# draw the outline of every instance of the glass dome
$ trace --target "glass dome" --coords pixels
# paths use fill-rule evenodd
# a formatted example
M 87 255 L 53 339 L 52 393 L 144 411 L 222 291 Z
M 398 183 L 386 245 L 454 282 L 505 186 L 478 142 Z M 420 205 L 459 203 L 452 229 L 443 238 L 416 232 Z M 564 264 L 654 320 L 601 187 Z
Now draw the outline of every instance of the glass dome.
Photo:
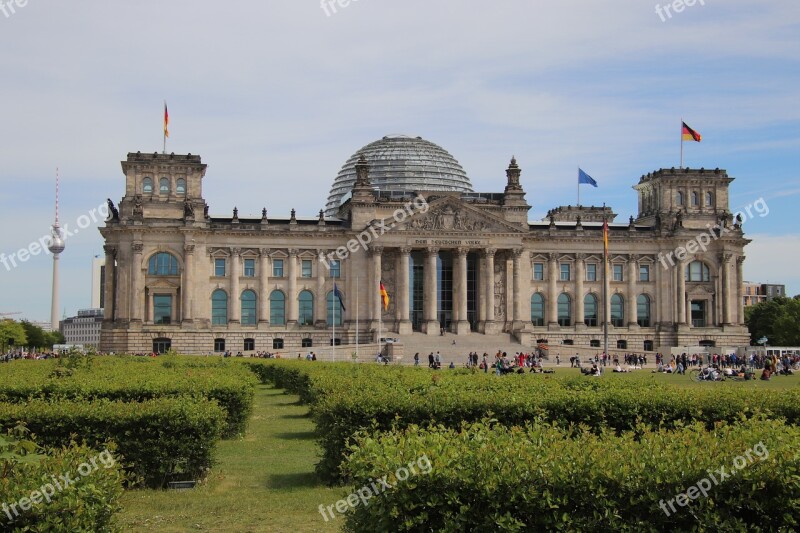
M 326 216 L 335 216 L 343 199 L 349 196 L 356 178 L 355 165 L 362 154 L 366 157 L 369 167 L 370 184 L 379 191 L 446 191 L 473 192 L 471 182 L 462 167 L 454 157 L 441 147 L 420 137 L 394 135 L 384 137 L 363 147 L 350 157 L 339 172 L 332 186 L 326 207 Z

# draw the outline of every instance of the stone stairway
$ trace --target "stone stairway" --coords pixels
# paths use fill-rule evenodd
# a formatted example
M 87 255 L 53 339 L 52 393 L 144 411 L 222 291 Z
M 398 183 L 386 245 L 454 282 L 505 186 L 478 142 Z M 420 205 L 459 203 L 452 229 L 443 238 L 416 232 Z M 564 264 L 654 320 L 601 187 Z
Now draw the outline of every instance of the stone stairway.
M 420 333 L 414 333 L 410 335 L 394 335 L 403 344 L 404 354 L 401 364 L 413 364 L 414 353 L 420 352 L 420 365 L 427 366 L 428 362 L 428 355 L 431 351 L 435 353 L 440 352 L 442 366 L 447 366 L 452 360 L 459 368 L 467 362 L 467 354 L 473 351 L 477 352 L 481 357 L 484 352 L 489 353 L 490 361 L 494 361 L 494 354 L 499 350 L 507 352 L 511 355 L 524 349 L 520 343 L 509 334 L 486 335 L 474 333 L 463 335 L 454 335 L 448 332 L 443 336 L 430 336 Z

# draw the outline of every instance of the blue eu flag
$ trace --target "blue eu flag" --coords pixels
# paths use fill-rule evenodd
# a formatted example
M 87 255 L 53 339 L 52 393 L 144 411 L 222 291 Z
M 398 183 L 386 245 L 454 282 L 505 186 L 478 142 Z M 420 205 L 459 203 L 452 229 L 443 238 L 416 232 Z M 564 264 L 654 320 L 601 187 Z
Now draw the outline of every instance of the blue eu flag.
M 598 187 L 597 183 L 592 177 L 587 174 L 581 169 L 579 167 L 579 175 L 578 184 L 589 184 L 595 187 Z

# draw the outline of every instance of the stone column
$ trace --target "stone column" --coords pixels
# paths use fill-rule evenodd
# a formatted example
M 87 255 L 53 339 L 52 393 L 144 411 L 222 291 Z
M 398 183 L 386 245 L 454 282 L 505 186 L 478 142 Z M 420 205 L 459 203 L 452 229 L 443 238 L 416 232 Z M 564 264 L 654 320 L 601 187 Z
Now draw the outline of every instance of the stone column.
M 382 277 L 382 259 L 383 247 L 379 246 L 375 246 L 370 248 L 369 252 L 370 256 L 370 286 L 368 291 L 369 301 L 370 318 L 372 322 L 371 328 L 377 331 L 381 319 L 382 307 L 383 306 L 380 294 L 380 284 Z
M 440 324 L 437 317 L 438 305 L 437 263 L 438 255 L 438 248 L 428 247 L 424 268 L 424 330 L 427 335 L 440 335 Z
M 398 333 L 404 335 L 412 333 L 412 325 L 410 319 L 409 278 L 410 280 L 410 258 L 411 248 L 407 247 L 403 247 L 399 249 L 397 270 L 397 301 L 396 316 Z
M 288 249 L 288 268 L 288 293 L 286 297 L 287 326 L 296 325 L 299 319 L 299 310 L 297 284 L 297 261 L 298 249 Z
M 467 301 L 467 254 L 469 250 L 466 248 L 457 248 L 455 251 L 454 279 L 455 321 L 455 334 L 461 335 L 470 333 L 470 325 L 467 319 L 468 302 Z
M 720 264 L 722 276 L 722 301 L 723 305 L 722 310 L 723 318 L 722 325 L 731 325 L 732 300 L 731 273 L 731 263 L 732 255 L 728 253 L 720 254 Z
M 229 323 L 239 323 L 241 310 L 240 299 L 240 254 L 241 250 L 238 248 L 231 248 L 230 265 L 230 283 L 229 306 Z
M 143 244 L 140 242 L 134 242 L 132 246 L 133 255 L 131 265 L 131 280 L 132 292 L 130 300 L 130 318 L 132 322 L 141 322 L 143 317 L 144 305 L 143 287 L 142 280 L 142 266 Z M 106 277 L 108 274 L 108 269 L 106 266 Z
M 737 301 L 736 306 L 737 312 L 736 325 L 744 325 L 744 317 L 743 272 L 743 264 L 745 257 L 740 255 L 736 260 L 736 278 L 735 282 L 737 287 L 736 296 L 737 294 Z
M 548 292 L 546 305 L 547 309 L 547 323 L 549 327 L 558 327 L 558 318 L 557 297 L 558 299 L 557 283 L 559 272 L 556 253 L 550 253 L 548 256 Z
M 483 251 L 485 267 L 484 272 L 482 272 L 482 287 L 483 291 L 485 315 L 484 326 L 483 330 L 485 334 L 494 334 L 496 329 L 495 322 L 495 282 L 494 277 L 495 273 L 494 260 L 496 249 L 492 248 L 487 248 Z
M 105 304 L 104 309 L 104 320 L 114 321 L 116 317 L 115 314 L 115 294 L 116 290 L 115 279 L 115 273 L 116 271 L 115 262 L 117 250 L 116 246 L 108 245 L 104 245 L 105 257 L 105 273 L 104 300 Z
M 270 249 L 265 248 L 260 250 L 259 272 L 258 322 L 269 325 L 270 314 L 269 301 L 269 288 L 270 264 L 269 257 Z
M 193 321 L 192 298 L 192 294 L 195 286 L 194 281 L 194 256 L 195 244 L 184 244 L 184 268 L 183 283 L 181 287 L 182 299 L 182 322 L 189 324 Z
M 524 298 L 522 287 L 521 258 L 523 251 L 520 247 L 512 250 L 513 282 L 513 328 L 516 330 L 524 327 L 523 320 L 523 314 L 522 305 Z
M 638 326 L 637 307 L 636 280 L 638 272 L 637 263 L 638 265 L 638 256 L 634 254 L 630 254 L 628 258 L 627 293 L 627 308 L 626 312 L 627 316 L 627 324 L 629 328 Z
M 685 262 L 679 261 L 676 266 L 677 284 L 677 294 L 675 295 L 677 303 L 677 321 L 679 325 L 684 325 L 688 323 L 686 305 L 686 292 L 685 269 Z
M 315 306 L 316 315 L 315 318 L 315 327 L 325 329 L 327 326 L 327 296 L 325 288 L 325 279 L 328 269 L 325 263 L 320 259 L 324 259 L 324 250 L 317 250 L 317 276 Z

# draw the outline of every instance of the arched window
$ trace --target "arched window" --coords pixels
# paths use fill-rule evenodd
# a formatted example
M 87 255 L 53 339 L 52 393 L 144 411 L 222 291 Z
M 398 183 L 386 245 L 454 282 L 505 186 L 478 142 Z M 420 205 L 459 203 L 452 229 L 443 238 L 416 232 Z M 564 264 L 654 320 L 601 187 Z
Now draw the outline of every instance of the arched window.
M 637 298 L 637 322 L 640 327 L 650 327 L 650 323 L 651 319 L 650 314 L 650 298 L 644 294 L 640 294 Z
M 699 198 L 698 193 L 693 191 L 691 194 L 692 207 L 693 206 L 698 206 L 699 204 Z
M 212 325 L 226 325 L 228 322 L 228 297 L 226 292 L 220 289 L 217 289 L 212 294 Z
M 558 296 L 557 304 L 558 310 L 558 322 L 560 326 L 571 326 L 571 301 L 570 297 L 565 293 L 563 293 Z
M 531 321 L 534 326 L 544 326 L 544 299 L 543 295 L 539 293 L 536 293 L 531 296 Z
M 285 325 L 286 320 L 285 313 L 285 294 L 277 289 L 270 294 L 270 323 L 273 325 Z
M 314 295 L 309 291 L 304 290 L 300 292 L 298 299 L 299 307 L 298 324 L 302 326 L 313 326 L 314 320 Z
M 334 316 L 335 318 L 335 325 L 340 327 L 343 323 L 342 317 L 343 313 L 343 310 L 338 298 L 335 296 L 333 290 L 327 293 L 327 324 L 330 328 L 334 322 Z
M 708 207 L 712 206 L 713 202 L 713 196 L 711 192 L 706 192 L 705 195 L 705 205 Z
M 592 294 L 587 294 L 584 299 L 584 323 L 588 326 L 593 327 L 598 325 L 597 304 L 597 298 Z
M 622 327 L 624 324 L 624 301 L 621 295 L 617 294 L 614 294 L 611 299 L 611 322 L 613 326 L 618 327 Z
M 686 281 L 695 282 L 706 282 L 710 281 L 710 275 L 708 266 L 701 261 L 693 261 L 686 266 L 685 279 Z
M 172 254 L 165 252 L 161 252 L 154 255 L 149 259 L 148 274 L 160 276 L 178 276 L 178 261 Z
M 151 194 L 153 191 L 153 182 L 151 178 L 146 176 L 143 180 L 142 185 L 142 189 L 143 193 L 147 194 Z
M 684 197 L 682 192 L 680 191 L 678 191 L 676 195 L 676 201 L 677 205 L 682 206 L 684 203 Z
M 159 190 L 161 194 L 168 194 L 170 189 L 169 185 L 169 181 L 167 177 L 162 177 L 159 182 Z
M 257 320 L 256 306 L 257 300 L 256 293 L 251 290 L 245 290 L 241 296 L 241 325 L 257 325 Z
M 181 195 L 185 195 L 186 191 L 186 183 L 185 179 L 181 178 L 179 178 L 176 183 L 176 194 Z

